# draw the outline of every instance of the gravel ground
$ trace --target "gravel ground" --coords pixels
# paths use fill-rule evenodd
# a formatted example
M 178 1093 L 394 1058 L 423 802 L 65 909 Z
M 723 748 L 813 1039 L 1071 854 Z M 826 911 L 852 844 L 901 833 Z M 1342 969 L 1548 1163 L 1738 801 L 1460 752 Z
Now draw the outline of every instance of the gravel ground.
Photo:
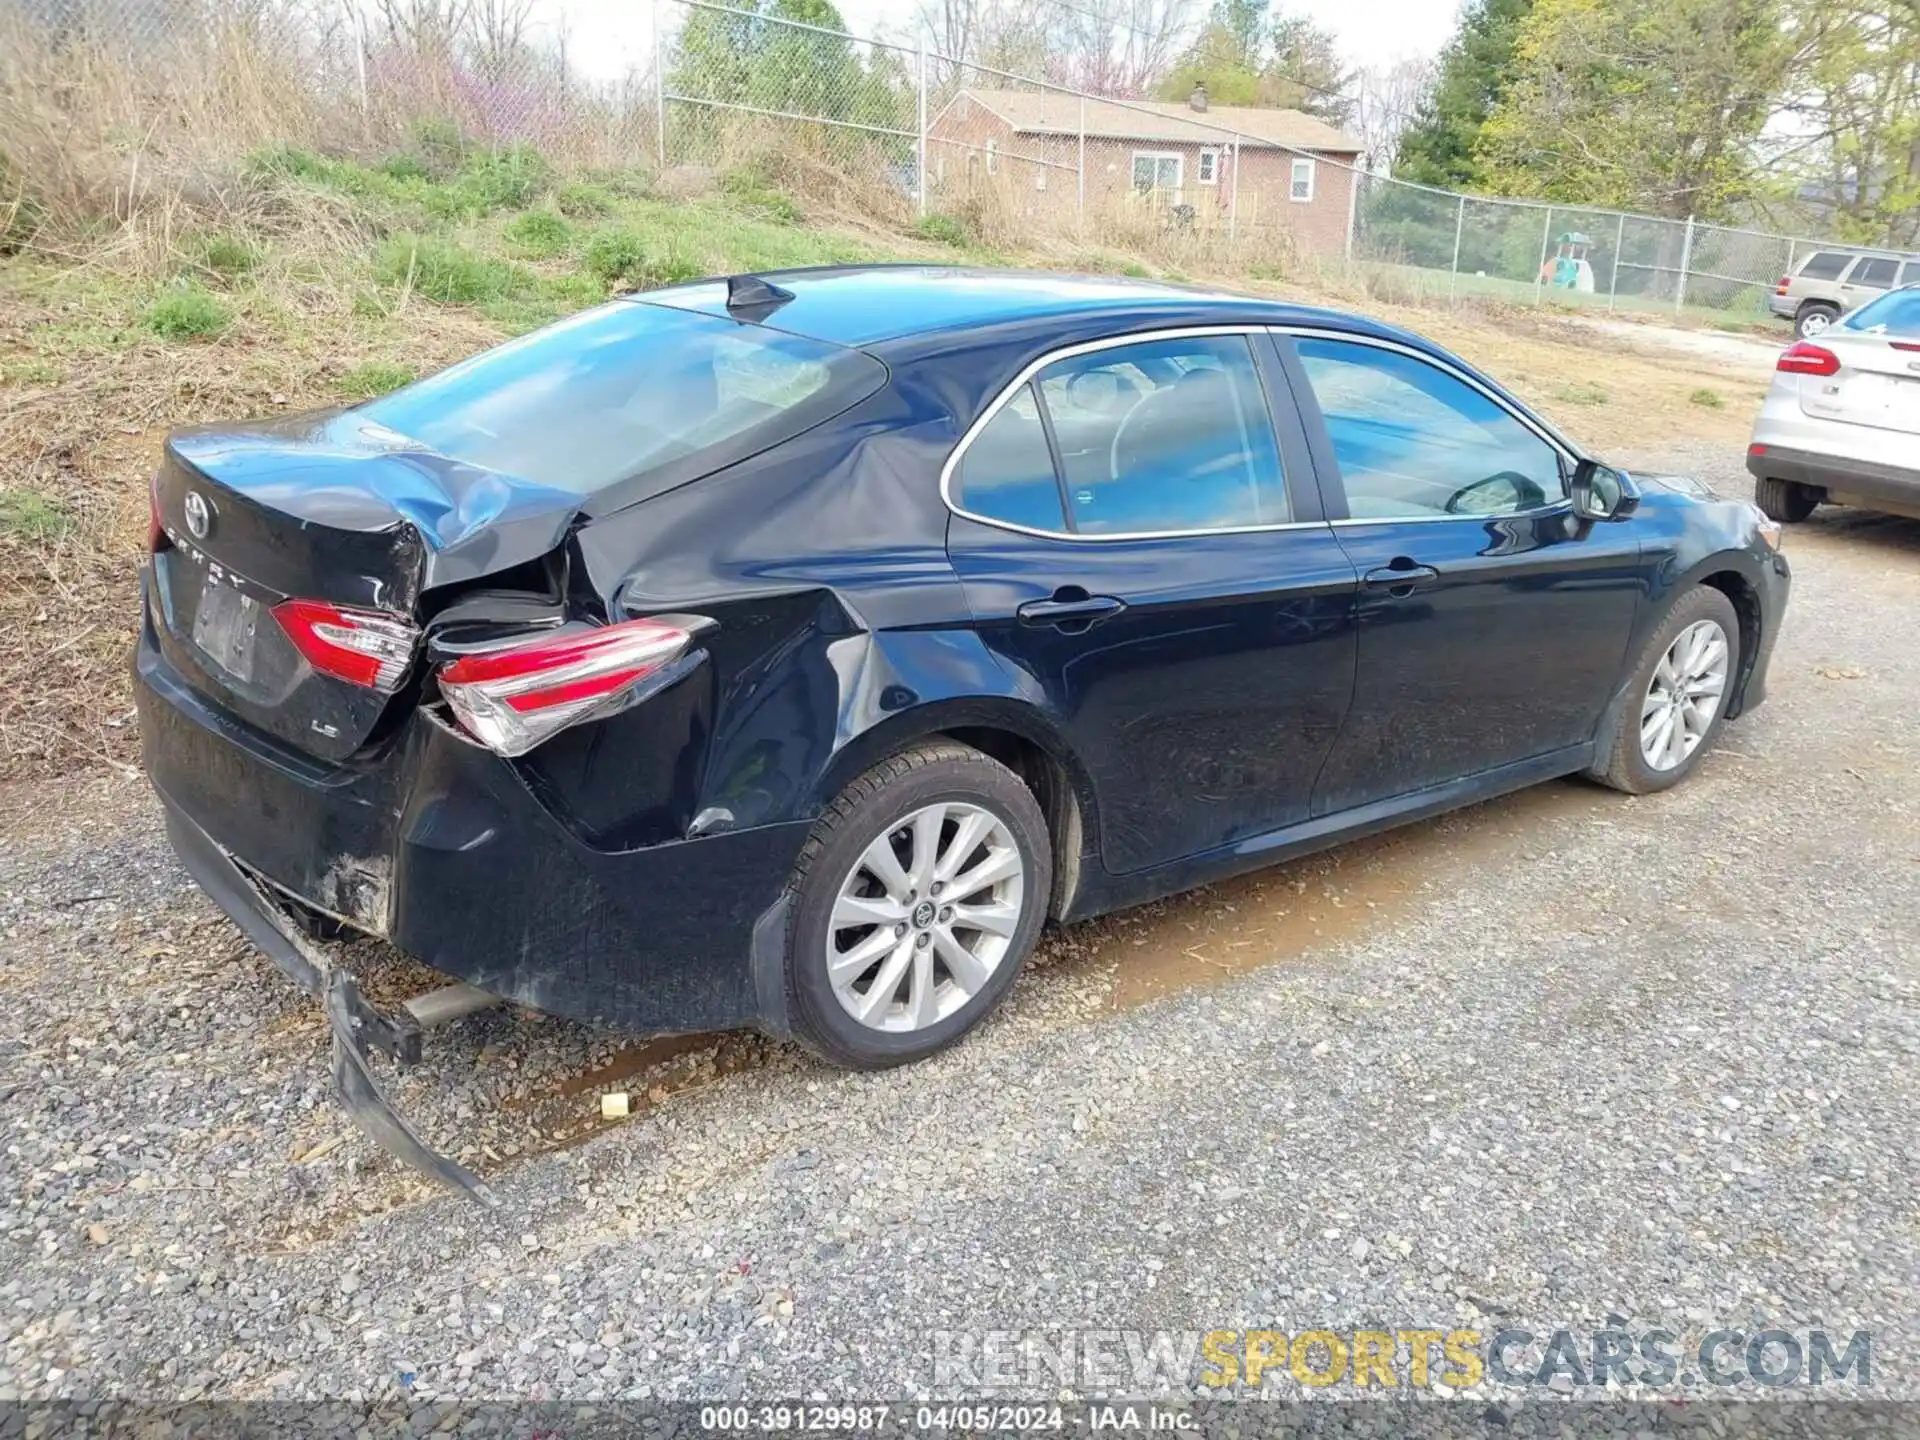
M 430 1138 L 484 1169 L 505 1204 L 492 1215 L 433 1191 L 363 1141 L 330 1101 L 318 1011 L 244 945 L 173 864 L 138 778 L 25 787 L 0 812 L 0 1102 L 8 1123 L 0 1168 L 0 1397 L 417 1398 L 912 1396 L 934 1388 L 936 1332 L 1468 1327 L 1791 1328 L 1875 1331 L 1871 1394 L 1918 1399 L 1920 1002 L 1920 744 L 1914 714 L 1920 524 L 1825 511 L 1790 536 L 1797 588 L 1766 707 L 1732 728 L 1690 784 L 1645 800 L 1559 783 L 1280 870 L 1053 936 L 1000 1017 L 960 1050 L 904 1072 L 850 1077 L 755 1039 L 704 1037 L 671 1053 L 516 1014 L 477 1016 L 429 1039 L 429 1062 L 393 1085 Z M 1741 487 L 1737 455 L 1680 448 L 1643 457 Z M 603 1126 L 598 1093 L 630 1089 L 637 1117 Z

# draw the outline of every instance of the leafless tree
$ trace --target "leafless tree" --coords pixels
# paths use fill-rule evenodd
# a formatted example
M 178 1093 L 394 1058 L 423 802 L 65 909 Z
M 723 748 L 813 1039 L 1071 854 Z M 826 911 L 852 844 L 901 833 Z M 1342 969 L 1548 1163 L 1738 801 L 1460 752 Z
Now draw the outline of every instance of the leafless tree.
M 1349 124 L 1363 145 L 1367 164 L 1376 171 L 1389 173 L 1396 159 L 1401 136 L 1432 91 L 1438 75 L 1436 62 L 1430 57 L 1408 57 L 1385 66 L 1362 69 L 1355 78 L 1356 103 Z

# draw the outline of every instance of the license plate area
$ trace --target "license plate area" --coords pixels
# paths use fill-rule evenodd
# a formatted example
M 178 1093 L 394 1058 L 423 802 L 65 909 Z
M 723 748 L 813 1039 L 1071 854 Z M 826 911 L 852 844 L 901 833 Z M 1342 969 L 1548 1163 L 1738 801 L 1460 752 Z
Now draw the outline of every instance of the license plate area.
M 192 625 L 192 640 L 197 648 L 224 671 L 242 681 L 253 680 L 257 628 L 264 617 L 263 607 L 256 599 L 209 573 L 202 582 Z

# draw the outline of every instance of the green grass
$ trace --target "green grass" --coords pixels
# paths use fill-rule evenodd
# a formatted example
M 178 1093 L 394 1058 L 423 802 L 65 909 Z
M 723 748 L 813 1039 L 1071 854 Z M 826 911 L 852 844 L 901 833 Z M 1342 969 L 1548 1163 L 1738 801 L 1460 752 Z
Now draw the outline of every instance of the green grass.
M 1607 404 L 1610 396 L 1605 389 L 1592 383 L 1580 383 L 1558 387 L 1552 392 L 1555 398 L 1565 403 L 1584 406 L 1595 406 Z
M 336 388 L 343 396 L 356 400 L 370 399 L 385 394 L 409 384 L 417 377 L 411 368 L 397 363 L 377 360 L 362 363 L 344 372 L 336 383 Z
M 181 341 L 217 336 L 229 326 L 232 318 L 225 306 L 215 297 L 191 282 L 175 282 L 147 307 L 142 318 L 145 325 L 150 331 L 166 340 Z
M 1716 391 L 1710 388 L 1703 387 L 1693 390 L 1689 397 L 1690 403 L 1710 409 L 1724 409 L 1725 402 L 1722 396 Z
M 381 244 L 374 257 L 374 275 L 381 284 L 442 303 L 469 304 L 500 300 L 536 291 L 539 282 L 530 272 L 510 262 L 482 255 L 456 242 L 429 236 L 402 233 Z
M 589 240 L 583 254 L 584 269 L 608 286 L 624 285 L 641 288 L 670 284 L 699 277 L 703 271 L 697 263 L 676 253 L 670 245 L 651 244 L 637 231 L 622 226 L 597 231 Z
M 571 248 L 574 237 L 573 230 L 566 220 L 552 211 L 532 210 L 516 216 L 505 228 L 503 234 L 510 248 L 524 257 L 534 259 L 548 259 L 564 254 Z
M 0 384 L 24 386 L 49 386 L 59 383 L 62 373 L 59 368 L 50 362 L 33 359 L 20 359 L 0 362 Z
M 574 220 L 586 220 L 603 218 L 613 213 L 616 202 L 612 194 L 600 185 L 587 182 L 573 182 L 561 186 L 554 193 L 554 203 L 561 215 Z
M 751 166 L 728 171 L 722 178 L 721 190 L 736 203 L 784 223 L 797 224 L 801 218 L 799 207 L 790 197 L 772 188 L 761 173 Z
M 915 225 L 915 233 L 922 239 L 966 249 L 971 243 L 971 237 L 964 223 L 956 217 L 933 211 L 921 217 Z
M 224 232 L 214 232 L 198 237 L 188 251 L 197 266 L 225 279 L 236 279 L 253 271 L 264 257 L 258 247 L 244 237 Z
M 70 519 L 56 501 L 31 489 L 0 489 L 0 533 L 32 541 L 42 542 L 58 538 L 69 528 Z

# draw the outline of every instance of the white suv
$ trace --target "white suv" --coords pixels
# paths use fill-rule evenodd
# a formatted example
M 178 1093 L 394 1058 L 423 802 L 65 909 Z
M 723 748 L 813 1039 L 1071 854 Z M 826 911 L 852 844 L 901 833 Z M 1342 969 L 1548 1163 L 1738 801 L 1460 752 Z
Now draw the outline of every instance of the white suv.
M 1807 339 L 1822 333 L 1842 314 L 1898 286 L 1920 282 L 1920 257 L 1824 249 L 1813 252 L 1791 273 L 1782 277 L 1768 303 L 1772 314 L 1793 321 L 1798 338 Z
M 1920 287 L 1920 283 L 1892 290 L 1782 352 L 1774 380 L 1752 432 L 1746 465 L 1756 480 L 1756 501 L 1769 517 L 1782 522 L 1802 521 L 1821 503 L 1842 504 L 1920 518 Z

